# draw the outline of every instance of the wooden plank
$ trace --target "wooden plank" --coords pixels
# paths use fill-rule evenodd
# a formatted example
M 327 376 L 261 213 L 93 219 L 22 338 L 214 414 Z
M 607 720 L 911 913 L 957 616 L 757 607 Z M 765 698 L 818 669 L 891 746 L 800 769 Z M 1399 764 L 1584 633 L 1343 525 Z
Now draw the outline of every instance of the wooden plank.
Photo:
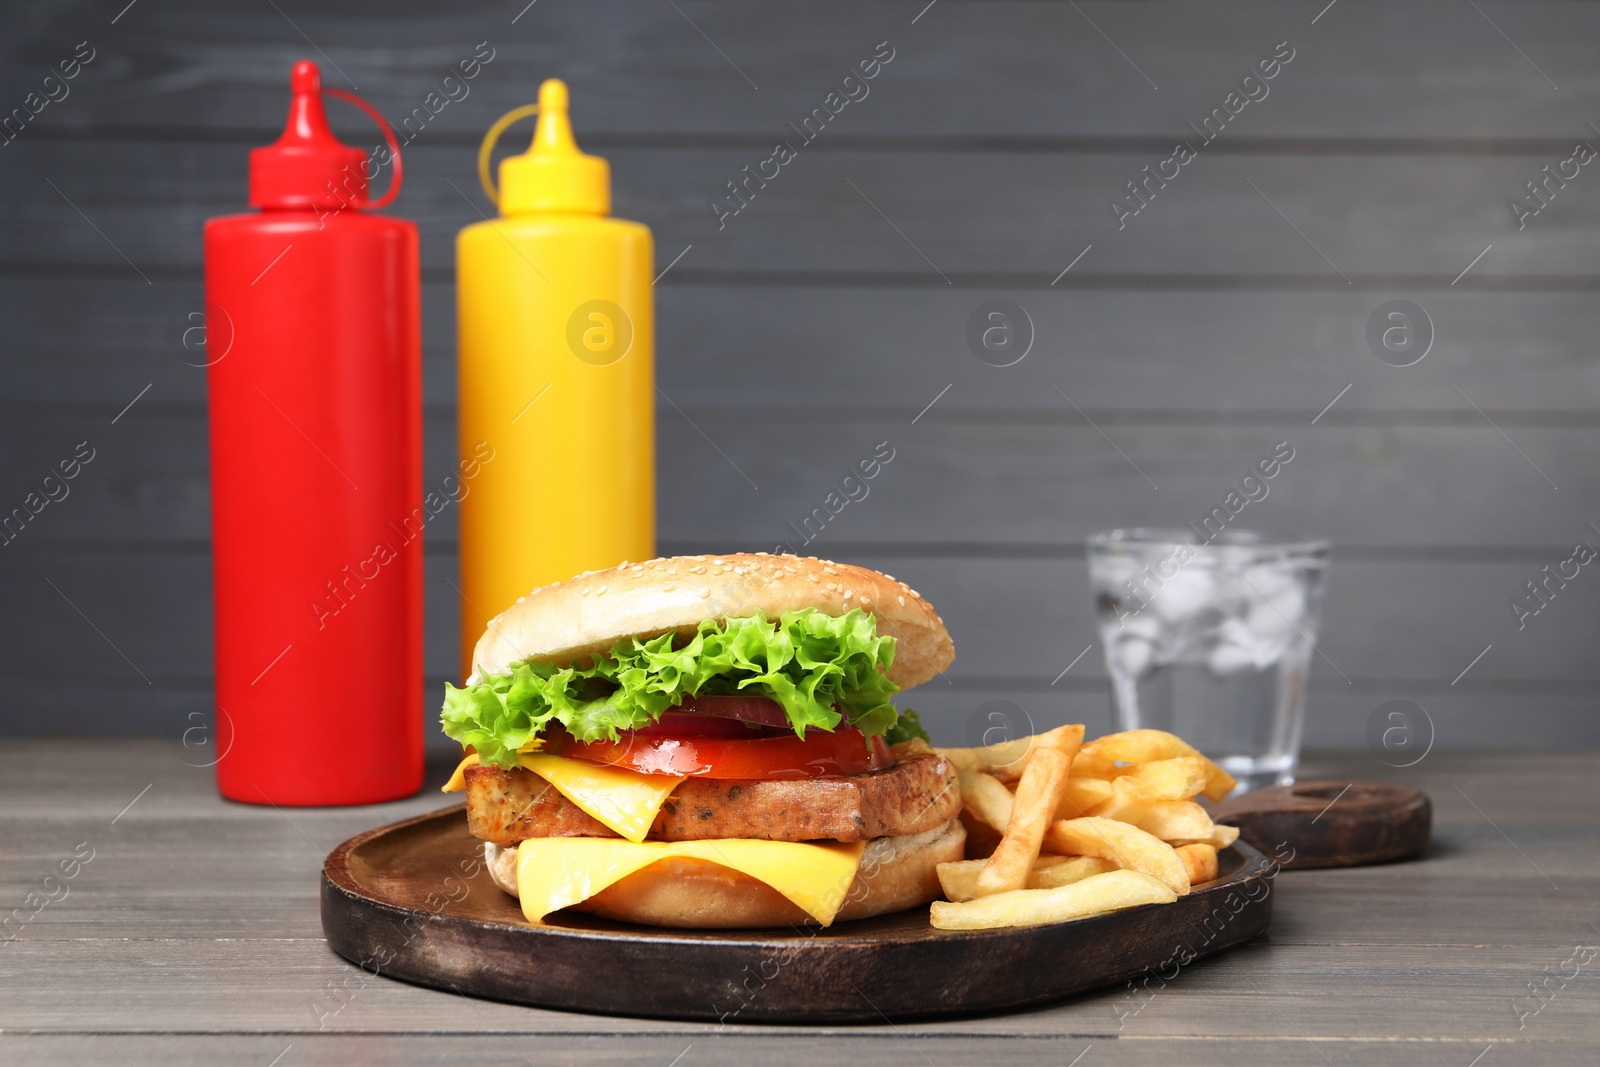
M 769 549 L 786 540 L 801 549 L 801 524 L 882 441 L 894 450 L 863 498 L 830 519 L 807 551 L 833 551 L 829 545 L 984 545 L 1037 555 L 1046 546 L 1076 546 L 1107 525 L 1172 526 L 1199 520 L 1221 504 L 1255 463 L 1285 441 L 1295 456 L 1266 487 L 1269 495 L 1242 511 L 1234 524 L 1294 535 L 1317 534 L 1344 546 L 1542 546 L 1543 554 L 1569 549 L 1593 517 L 1584 503 L 1600 490 L 1600 473 L 1590 461 L 1600 443 L 1600 425 L 1523 422 L 1496 432 L 1499 420 L 1402 426 L 1312 422 L 1315 406 L 1334 400 L 1339 387 L 1305 388 L 1311 413 L 1215 424 L 1165 425 L 1159 417 L 1129 423 L 1084 411 L 1089 397 L 1042 366 L 1016 378 L 1015 388 L 1058 398 L 1053 410 L 966 409 L 947 379 L 930 375 L 904 383 L 902 408 L 869 412 L 786 409 L 662 409 L 658 423 L 660 540 L 668 544 Z M 97 451 L 62 501 L 45 507 L 14 540 L 10 552 L 39 550 L 78 539 L 204 540 L 209 532 L 206 425 L 187 408 L 164 409 L 149 395 L 114 427 L 110 410 L 80 417 L 16 414 L 0 424 L 0 447 L 10 459 L 0 478 L 0 500 L 15 508 L 84 440 Z M 436 488 L 454 464 L 455 436 L 450 423 L 429 420 L 424 485 Z M 445 509 L 429 530 L 443 544 L 453 536 L 454 508 Z
M 687 1049 L 697 1064 L 730 1065 L 784 1061 L 819 1064 L 870 1062 L 888 1067 L 926 1067 L 924 1057 L 948 1056 L 955 1063 L 981 1062 L 1002 1067 L 1067 1062 L 1087 1050 L 1095 1063 L 1124 1067 L 1170 1067 L 1173 1041 L 1120 1035 L 1115 1038 L 1094 1038 L 1072 1034 L 1019 1038 L 949 1038 L 909 1041 L 884 1028 L 845 1035 L 771 1034 L 726 1034 L 693 1042 L 667 1037 L 642 1038 L 503 1034 L 298 1035 L 292 1042 L 273 1035 L 116 1035 L 113 1047 L 134 1062 L 184 1067 L 229 1062 L 267 1062 L 290 1047 L 285 1063 L 347 1063 L 374 1055 L 391 1064 L 473 1065 L 534 1055 L 577 1066 L 659 1067 Z M 1438 1064 L 1466 1064 L 1486 1046 L 1467 1040 L 1441 1039 L 1415 1043 L 1349 1036 L 1319 1041 L 1191 1038 L 1183 1043 L 1184 1064 L 1196 1067 L 1230 1067 L 1255 1060 L 1291 1067 L 1325 1067 L 1330 1054 L 1340 1063 L 1433 1067 Z M 17 1067 L 59 1067 L 61 1063 L 96 1062 L 112 1053 L 99 1035 L 6 1035 L 0 1036 L 0 1047 Z M 1559 1067 L 1588 1067 L 1591 1052 L 1580 1046 L 1532 1037 L 1495 1043 L 1495 1055 Z
M 1314 668 L 1306 712 L 1305 741 L 1307 748 L 1339 747 L 1358 750 L 1365 776 L 1383 776 L 1390 763 L 1407 762 L 1422 750 L 1405 756 L 1367 749 L 1367 722 L 1375 716 L 1389 723 L 1379 709 L 1392 700 L 1405 700 L 1421 708 L 1431 722 L 1436 752 L 1452 749 L 1554 750 L 1569 746 L 1600 748 L 1600 726 L 1591 712 L 1599 695 L 1592 683 L 1525 679 L 1473 679 L 1484 658 L 1466 678 L 1452 687 L 1443 675 L 1432 680 L 1355 678 L 1349 686 L 1321 662 Z M 1104 676 L 1101 648 L 1094 647 L 1053 687 L 1048 678 L 964 677 L 957 667 L 947 683 L 938 678 L 900 697 L 897 703 L 915 709 L 937 743 L 969 744 L 998 722 L 1032 723 L 1037 731 L 1066 723 L 1085 723 L 1090 737 L 1115 729 L 1109 685 Z M 63 705 L 86 708 L 96 706 L 89 682 L 62 692 Z M 1055 671 L 1063 669 L 1092 641 L 1087 637 L 1051 662 Z M 37 683 L 19 678 L 10 684 L 19 695 L 43 691 Z M 165 720 L 142 716 L 129 726 L 158 721 L 181 723 L 180 717 L 170 712 Z M 1508 732 L 1506 707 L 1516 707 L 1516 729 Z M 1419 718 L 1417 738 L 1422 738 L 1427 727 Z M 1476 652 L 1462 655 L 1463 666 Z M 442 681 L 429 692 L 442 691 Z
M 1439 747 L 1546 747 L 1572 743 L 1600 743 L 1600 728 L 1587 713 L 1597 694 L 1591 638 L 1581 621 L 1593 610 L 1593 593 L 1575 584 L 1523 633 L 1515 632 L 1503 599 L 1530 568 L 1525 564 L 1449 564 L 1350 562 L 1332 568 L 1319 655 L 1313 665 L 1307 744 L 1364 746 L 1367 720 L 1389 699 L 1413 700 L 1431 716 Z M 50 708 L 50 714 L 19 714 L 7 729 L 17 735 L 57 733 L 64 722 L 86 734 L 179 736 L 210 710 L 211 634 L 207 560 L 201 556 L 157 553 L 137 556 L 17 557 L 7 573 L 13 600 L 0 623 L 0 678 L 19 708 Z M 911 580 L 941 608 L 959 651 L 954 667 L 901 700 L 920 711 L 935 734 L 952 743 L 965 741 L 991 700 L 1004 700 L 1028 714 L 1039 728 L 1081 720 L 1098 732 L 1111 726 L 1105 671 L 1081 561 L 925 559 L 866 554 L 855 558 Z M 437 745 L 434 722 L 444 679 L 455 679 L 456 603 L 448 557 L 435 557 L 429 566 L 425 695 L 419 715 Z M 1370 626 L 1372 604 L 1385 604 L 1389 629 Z M 1505 703 L 1518 706 L 1518 729 L 1505 731 Z M 43 580 L 46 575 L 73 601 L 69 604 Z
M 189 819 L 144 815 L 142 823 L 107 833 L 104 819 L 93 825 L 42 815 L 25 825 L 7 816 L 9 871 L 0 887 L 18 907 L 60 860 L 87 841 L 95 857 L 69 886 L 69 894 L 25 922 L 18 916 L 6 932 L 46 953 L 59 942 L 136 936 L 143 940 L 321 940 L 316 900 L 305 888 L 314 885 L 321 855 L 311 847 L 330 849 L 357 832 L 401 816 L 382 810 L 336 820 L 286 812 L 292 827 L 265 810 L 271 821 L 249 814 Z M 1449 787 L 1430 792 L 1436 802 L 1452 803 L 1477 823 L 1441 820 L 1426 864 L 1344 870 L 1320 878 L 1303 871 L 1280 883 L 1272 934 L 1274 946 L 1396 947 L 1526 946 L 1546 955 L 1563 944 L 1586 943 L 1587 905 L 1575 888 L 1592 883 L 1597 873 L 1585 843 L 1596 830 L 1591 822 L 1561 830 L 1495 820 L 1539 866 L 1536 871 Z M 1496 810 L 1471 778 L 1463 784 L 1488 810 Z M 439 806 L 445 801 L 430 789 L 415 807 Z M 1536 908 L 1507 908 L 1507 900 L 1537 902 Z M 214 799 L 191 798 L 188 803 L 214 808 Z M 159 786 L 138 803 L 161 800 Z
M 666 1021 L 584 1016 L 473 1002 L 482 1014 L 463 1016 L 461 997 L 361 975 L 317 940 L 235 942 L 194 939 L 134 940 L 118 945 L 116 968 L 106 967 L 106 946 L 93 941 L 13 942 L 6 949 L 16 970 L 0 977 L 0 1025 L 40 1032 L 84 1032 L 85 1024 L 112 1033 L 183 1031 L 369 1032 L 533 1029 L 540 1032 L 692 1035 L 712 1028 Z M 1403 1039 L 1474 1038 L 1480 1043 L 1517 1037 L 1513 1000 L 1527 994 L 1525 983 L 1566 958 L 1572 945 L 1451 948 L 1364 947 L 1355 961 L 1345 946 L 1278 945 L 1266 940 L 1186 970 L 1140 1014 L 1120 1027 L 1148 1037 L 1340 1038 L 1353 1030 Z M 1126 988 L 1017 1015 L 898 1025 L 907 1034 L 1043 1034 L 1063 1032 L 1110 1037 L 1119 1031 L 1117 1006 L 1127 1012 L 1139 1002 Z M 1579 986 L 1541 1012 L 1531 1025 L 1547 1040 L 1582 1040 L 1593 1035 L 1593 991 Z M 78 1008 L 32 975 L 45 967 Z M 139 974 L 140 996 L 126 997 L 127 981 Z
M 1314 415 L 1347 385 L 1352 387 L 1318 423 L 1417 423 L 1452 414 L 1482 421 L 1452 382 L 1502 425 L 1579 420 L 1600 404 L 1589 339 L 1597 326 L 1593 298 L 1587 293 L 1449 291 L 1413 294 L 1433 319 L 1436 349 L 1420 364 L 1403 370 L 1379 362 L 1366 347 L 1366 321 L 1389 294 L 1116 289 L 1027 291 L 776 286 L 731 292 L 721 285 L 675 284 L 668 274 L 656 304 L 661 388 L 683 408 L 790 406 L 813 412 L 908 408 L 908 385 L 943 379 L 954 387 L 940 403 L 951 408 L 1056 410 L 1064 403 L 1042 380 L 1051 374 L 1096 421 L 1244 421 L 1274 410 Z M 206 396 L 202 354 L 184 352 L 172 336 L 203 303 L 199 283 L 158 282 L 152 287 L 131 279 L 12 278 L 0 284 L 0 307 L 26 355 L 0 383 L 0 401 L 32 413 L 45 404 L 104 409 L 110 418 L 148 383 L 153 386 L 141 405 L 203 404 Z M 423 286 L 424 396 L 434 411 L 447 411 L 455 400 L 454 288 L 432 281 Z M 1022 363 L 1002 369 L 979 361 L 967 345 L 965 325 L 981 301 L 1008 298 L 1028 312 L 1036 343 Z
M 258 1034 L 192 1035 L 0 1034 L 0 1048 L 15 1067 L 59 1067 L 61 1063 L 98 1062 L 114 1050 L 135 1063 L 206 1067 L 219 1062 L 267 1063 L 288 1051 L 283 1063 L 347 1063 L 374 1056 L 389 1064 L 473 1065 L 535 1056 L 578 1067 L 658 1067 L 680 1054 L 694 1055 L 696 1064 L 737 1065 L 783 1061 L 818 1064 L 870 1062 L 888 1067 L 926 1067 L 925 1056 L 946 1057 L 957 1063 L 981 1062 L 999 1067 L 1070 1062 L 1072 1055 L 1088 1053 L 1095 1063 L 1126 1067 L 1169 1067 L 1173 1041 L 1122 1034 L 1112 1038 L 1068 1034 L 1021 1037 L 953 1037 L 906 1039 L 887 1028 L 815 1037 L 806 1033 L 722 1034 L 693 1041 L 677 1037 L 527 1035 L 522 1032 L 370 1035 L 300 1034 L 291 1038 Z M 1430 1067 L 1443 1063 L 1467 1063 L 1486 1046 L 1464 1038 L 1399 1043 L 1385 1038 L 1343 1036 L 1314 1043 L 1303 1039 L 1189 1038 L 1183 1044 L 1184 1064 L 1196 1067 L 1231 1067 L 1254 1060 L 1292 1067 L 1325 1067 L 1330 1053 L 1342 1063 Z M 1494 1043 L 1498 1054 L 1557 1067 L 1587 1067 L 1592 1053 L 1583 1047 L 1535 1036 Z M 472 1012 L 464 1011 L 461 1030 L 473 1028 Z
M 1424 709 L 1433 724 L 1436 749 L 1550 750 L 1570 746 L 1600 747 L 1600 725 L 1591 713 L 1600 691 L 1589 681 L 1515 678 L 1475 680 L 1476 668 L 1453 687 L 1443 675 L 1430 680 L 1355 678 L 1351 686 L 1320 666 L 1309 691 L 1305 742 L 1308 747 L 1360 748 L 1372 774 L 1386 769 L 1380 754 L 1366 752 L 1367 721 L 1389 700 L 1405 699 Z M 210 722 L 214 707 L 209 676 L 162 680 L 150 687 L 130 672 L 126 678 L 87 677 L 82 674 L 19 675 L 7 671 L 0 679 L 17 708 L 52 708 L 52 716 L 16 715 L 6 725 L 9 738 L 59 736 L 66 720 L 84 737 L 159 737 L 176 749 L 175 757 L 199 764 L 210 758 L 203 733 L 188 734 L 194 744 L 186 751 L 182 742 L 187 731 Z M 898 698 L 900 705 L 916 709 L 938 743 L 963 744 L 992 724 L 988 713 L 998 708 L 1039 729 L 1070 722 L 1086 723 L 1091 737 L 1114 729 L 1109 691 L 1097 647 L 1093 647 L 1054 687 L 1038 677 L 951 676 L 948 684 L 938 679 Z M 437 710 L 445 681 L 459 681 L 447 659 L 451 641 L 432 633 L 429 646 L 441 650 L 425 680 L 421 727 L 430 751 L 444 759 L 455 750 L 437 728 Z M 1064 668 L 1091 640 L 1086 636 L 1083 645 L 1054 661 Z M 1505 707 L 1516 706 L 1516 730 L 1507 732 Z M 209 669 L 208 658 L 190 664 L 196 671 Z
M 533 8 L 513 23 L 503 4 L 463 2 L 446 13 L 416 0 L 387 6 L 382 34 L 358 14 L 290 6 L 293 25 L 270 9 L 225 11 L 191 0 L 143 12 L 93 36 L 102 53 L 74 85 L 72 102 L 46 110 L 28 135 L 130 130 L 176 134 L 197 131 L 263 140 L 282 119 L 288 65 L 310 51 L 296 26 L 316 40 L 329 82 L 349 88 L 340 71 L 395 120 L 409 112 L 480 39 L 493 43 L 496 58 L 426 130 L 427 137 L 473 138 L 504 110 L 533 98 L 539 77 L 558 73 L 572 81 L 581 133 L 644 136 L 727 133 L 768 140 L 810 111 L 879 40 L 889 39 L 898 51 L 865 100 L 841 113 L 838 135 L 881 137 L 1174 137 L 1209 112 L 1279 40 L 1292 41 L 1297 56 L 1269 85 L 1270 96 L 1241 113 L 1229 137 L 1390 137 L 1395 139 L 1587 137 L 1581 101 L 1599 91 L 1583 44 L 1597 33 L 1597 13 L 1583 3 L 1542 3 L 1524 13 L 1502 4 L 1485 8 L 1496 24 L 1441 0 L 1412 6 L 1348 0 L 1316 21 L 1263 0 L 1196 7 L 1179 2 L 1082 4 L 946 3 L 912 21 L 903 4 L 833 2 L 758 14 L 721 4 L 686 7 L 694 23 L 644 0 L 614 5 Z M 65 11 L 37 15 L 7 38 L 3 66 L 15 70 L 16 98 L 86 35 L 81 19 Z M 583 64 L 558 62 L 582 48 Z M 360 129 L 342 114 L 342 129 Z
M 1 823 L 7 842 L 7 867 L 0 879 L 0 895 L 20 902 L 64 857 L 94 853 L 62 896 L 29 919 L 16 916 L 6 932 L 46 952 L 50 943 L 136 936 L 147 940 L 319 940 L 321 936 L 314 886 L 324 853 L 364 829 L 459 802 L 435 791 L 449 770 L 436 762 L 421 795 L 402 802 L 360 809 L 282 810 L 221 802 L 215 795 L 209 770 L 184 764 L 173 745 L 147 741 L 81 744 L 107 768 L 103 785 L 69 801 L 52 792 L 47 775 L 26 775 L 34 788 L 9 787 Z M 1442 752 L 1401 773 L 1376 765 L 1363 753 L 1312 757 L 1332 778 L 1390 776 L 1427 789 L 1436 804 L 1435 842 L 1424 862 L 1324 872 L 1298 872 L 1278 882 L 1273 946 L 1448 948 L 1477 951 L 1486 945 L 1551 950 L 1584 935 L 1588 902 L 1575 888 L 1591 883 L 1600 870 L 1592 848 L 1600 790 L 1586 774 L 1593 757 L 1492 757 Z M 26 745 L 58 776 L 64 754 L 61 742 Z M 1507 899 L 1537 901 L 1537 907 L 1506 908 Z M 1553 806 L 1547 798 L 1558 784 L 1564 801 Z
M 1489 643 L 1496 647 L 1470 668 L 1472 683 L 1593 683 L 1600 675 L 1590 649 L 1594 637 L 1581 621 L 1595 609 L 1600 587 L 1573 584 L 1520 634 L 1505 602 L 1535 570 L 1524 564 L 1337 562 L 1331 570 L 1313 677 L 1329 688 L 1422 682 L 1426 692 L 1447 687 Z M 11 598 L 0 643 L 0 670 L 13 677 L 52 680 L 61 675 L 133 685 L 146 676 L 155 685 L 203 683 L 210 670 L 209 564 L 202 556 L 155 554 L 136 557 L 109 555 L 57 557 L 42 567 L 20 558 L 6 570 Z M 855 558 L 911 581 L 940 608 L 959 653 L 947 676 L 983 686 L 1008 678 L 1015 688 L 1042 690 L 1084 647 L 1098 640 L 1083 562 L 956 558 L 934 561 L 875 554 Z M 427 671 L 432 678 L 452 675 L 456 594 L 449 585 L 450 561 L 442 559 L 428 569 Z M 1074 667 L 1074 685 L 1104 676 L 1098 652 Z M 1372 604 L 1385 604 L 1385 628 L 1370 626 Z M 171 590 L 193 591 L 175 600 Z
M 1095 247 L 1073 270 L 1076 285 L 1093 276 L 1162 278 L 1222 275 L 1281 285 L 1284 278 L 1341 291 L 1352 277 L 1387 289 L 1416 283 L 1444 288 L 1492 242 L 1499 246 L 1472 269 L 1472 285 L 1524 277 L 1593 281 L 1592 247 L 1600 240 L 1600 199 L 1575 180 L 1520 233 L 1506 202 L 1550 160 L 1541 155 L 1474 156 L 1226 155 L 1197 158 L 1120 230 L 1107 202 L 1153 158 L 1149 153 L 1111 152 L 1074 156 L 849 150 L 802 156 L 720 228 L 709 202 L 752 157 L 749 149 L 618 149 L 611 151 L 617 214 L 652 225 L 662 267 L 689 243 L 696 247 L 677 267 L 686 279 L 700 272 L 889 276 L 929 286 L 942 283 L 1047 285 L 1090 243 Z M 203 219 L 244 209 L 247 147 L 206 143 L 23 142 L 19 137 L 0 179 L 0 195 L 32 206 L 12 219 L 4 260 L 15 271 L 89 264 L 131 280 L 139 270 L 170 273 L 199 263 Z M 424 270 L 449 267 L 456 231 L 482 217 L 467 149 L 419 144 L 406 160 L 407 188 L 397 209 L 420 222 Z
M 17 900 L 79 839 L 93 839 L 97 855 L 5 950 L 9 966 L 0 969 L 0 1048 L 70 1053 L 73 1038 L 108 1037 L 124 1056 L 161 1048 L 181 1031 L 180 1058 L 245 1030 L 310 1053 L 340 1035 L 401 1035 L 413 1054 L 444 1034 L 533 1038 L 544 1052 L 570 1039 L 610 1051 L 612 1063 L 635 1042 L 697 1043 L 782 1058 L 795 1041 L 818 1040 L 819 1057 L 842 1041 L 873 1042 L 858 1054 L 893 1063 L 900 1052 L 951 1054 L 985 1038 L 1008 1037 L 997 1056 L 1077 1055 L 1088 1045 L 1134 1062 L 1155 1062 L 1184 1037 L 1187 1062 L 1238 1047 L 1294 1063 L 1297 1050 L 1359 1062 L 1407 1062 L 1410 1050 L 1504 1045 L 1548 1063 L 1594 1036 L 1593 989 L 1571 982 L 1519 1029 L 1516 1010 L 1527 988 L 1591 938 L 1581 886 L 1594 877 L 1593 838 L 1600 798 L 1590 753 L 1495 757 L 1442 753 L 1399 776 L 1428 788 L 1437 803 L 1436 847 L 1416 864 L 1281 875 L 1273 937 L 1136 994 L 1124 988 L 1023 1014 L 872 1029 L 806 1030 L 803 1037 L 732 1025 L 726 1028 L 543 1012 L 459 998 L 363 975 L 328 952 L 316 933 L 315 875 L 323 846 L 356 828 L 439 802 L 436 796 L 372 808 L 275 811 L 219 801 L 204 771 L 182 765 L 161 742 L 20 742 L 0 751 L 0 840 L 8 844 L 0 891 Z M 1316 758 L 1316 774 L 1371 773 L 1361 762 L 1332 755 Z M 91 780 L 63 778 L 58 769 L 66 759 L 100 768 Z M 18 1045 L 17 1030 L 54 1045 Z M 140 995 L 125 995 L 135 973 Z

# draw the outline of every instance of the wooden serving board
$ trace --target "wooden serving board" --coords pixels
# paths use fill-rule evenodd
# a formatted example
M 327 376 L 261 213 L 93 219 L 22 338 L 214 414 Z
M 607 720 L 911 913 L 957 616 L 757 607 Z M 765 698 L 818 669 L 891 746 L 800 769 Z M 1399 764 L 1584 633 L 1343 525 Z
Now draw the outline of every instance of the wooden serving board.
M 1150 905 L 1067 923 L 986 931 L 948 932 L 930 928 L 926 907 L 831 927 L 726 931 L 673 930 L 614 923 L 574 912 L 557 913 L 544 926 L 524 922 L 516 901 L 493 884 L 481 860 L 481 843 L 468 835 L 464 805 L 369 831 L 341 844 L 324 861 L 321 918 L 331 948 L 369 972 L 446 990 L 543 1007 L 626 1015 L 740 1022 L 870 1022 L 1017 1009 L 1162 972 L 1169 981 L 1181 963 L 1215 954 L 1260 936 L 1270 926 L 1272 867 L 1256 849 L 1241 843 L 1221 853 L 1221 877 L 1169 905 Z
M 1259 850 L 1274 857 L 1285 870 L 1359 866 L 1402 861 L 1423 855 L 1431 836 L 1432 806 L 1430 798 L 1419 789 L 1391 782 L 1354 780 L 1313 780 L 1255 790 L 1222 802 L 1213 809 L 1216 821 L 1239 826 L 1242 838 Z

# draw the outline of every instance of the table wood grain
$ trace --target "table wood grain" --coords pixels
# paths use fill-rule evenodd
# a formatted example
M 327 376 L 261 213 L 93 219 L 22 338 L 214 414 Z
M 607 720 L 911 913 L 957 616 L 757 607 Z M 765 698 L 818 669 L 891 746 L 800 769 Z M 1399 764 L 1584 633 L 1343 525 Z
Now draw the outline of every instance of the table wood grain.
M 330 952 L 319 928 L 317 876 L 325 852 L 358 831 L 451 803 L 432 789 L 404 802 L 350 809 L 278 809 L 225 803 L 193 754 L 159 741 L 43 741 L 8 742 L 0 752 L 0 995 L 0 1063 L 128 1062 L 132 1064 L 531 1063 L 690 1065 L 706 1063 L 1105 1064 L 1590 1064 L 1600 1048 L 1600 956 L 1585 963 L 1582 949 L 1599 945 L 1600 754 L 1433 753 L 1415 768 L 1391 772 L 1366 753 L 1325 753 L 1307 760 L 1306 773 L 1322 777 L 1388 777 L 1427 789 L 1436 804 L 1435 840 L 1425 859 L 1403 865 L 1282 874 L 1271 935 L 1138 994 L 1126 987 L 1025 1013 L 913 1024 L 822 1028 L 678 1023 L 555 1012 L 469 999 L 368 975 Z

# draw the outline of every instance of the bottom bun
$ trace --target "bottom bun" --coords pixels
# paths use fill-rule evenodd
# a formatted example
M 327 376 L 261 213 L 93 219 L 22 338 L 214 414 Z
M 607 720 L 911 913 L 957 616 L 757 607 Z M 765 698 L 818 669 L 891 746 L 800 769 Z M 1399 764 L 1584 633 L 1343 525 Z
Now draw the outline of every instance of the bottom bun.
M 773 927 L 816 923 L 812 917 L 765 883 L 712 862 L 688 857 L 676 857 L 653 864 L 626 877 L 571 909 L 614 920 L 656 926 L 704 929 Z M 937 863 L 962 859 L 966 833 L 959 819 L 922 834 L 877 838 L 867 842 L 857 874 L 834 921 L 860 919 L 915 907 L 943 897 L 936 870 Z M 516 849 L 484 844 L 490 875 L 498 887 L 515 896 L 517 892 Z

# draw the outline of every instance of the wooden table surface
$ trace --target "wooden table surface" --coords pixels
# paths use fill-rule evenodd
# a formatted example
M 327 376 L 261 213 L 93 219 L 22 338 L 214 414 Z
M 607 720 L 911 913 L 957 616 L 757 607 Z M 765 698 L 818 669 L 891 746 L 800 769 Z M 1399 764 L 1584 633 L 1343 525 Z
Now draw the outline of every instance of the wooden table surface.
M 1425 788 L 1436 802 L 1434 844 L 1424 861 L 1385 867 L 1283 874 L 1278 881 L 1271 935 L 1216 960 L 1193 965 L 1142 1001 L 1125 988 L 1019 1014 L 928 1023 L 836 1028 L 709 1025 L 560 1013 L 474 1000 L 366 975 L 328 950 L 318 922 L 318 874 L 325 852 L 360 830 L 454 802 L 432 790 L 404 802 L 358 809 L 273 809 L 220 801 L 208 770 L 189 766 L 180 747 L 159 742 L 11 741 L 0 752 L 0 1063 L 256 1064 L 273 1067 L 318 1063 L 615 1064 L 685 1067 L 707 1063 L 1038 1064 L 1288 1064 L 1591 1065 L 1600 1061 L 1600 856 L 1600 757 L 1593 753 L 1492 755 L 1435 752 L 1409 771 L 1390 771 L 1365 753 L 1323 754 L 1307 761 L 1305 776 L 1389 777 Z

